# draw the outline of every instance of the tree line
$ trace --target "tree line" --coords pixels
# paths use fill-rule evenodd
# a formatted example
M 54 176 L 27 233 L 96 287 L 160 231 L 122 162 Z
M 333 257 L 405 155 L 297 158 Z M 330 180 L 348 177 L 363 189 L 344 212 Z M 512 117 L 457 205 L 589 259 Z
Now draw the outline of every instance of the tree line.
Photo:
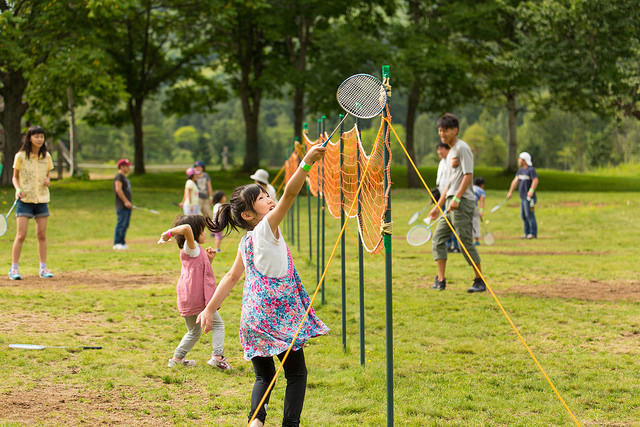
M 627 161 L 637 155 L 639 108 L 637 97 L 640 80 L 640 12 L 632 0 L 465 1 L 421 0 L 149 0 L 0 0 L 0 122 L 4 139 L 2 183 L 9 184 L 13 158 L 20 145 L 20 138 L 27 123 L 42 123 L 52 135 L 64 135 L 80 115 L 81 136 L 104 132 L 111 136 L 103 141 L 119 140 L 121 150 L 132 147 L 136 173 L 144 173 L 146 160 L 173 155 L 176 147 L 205 156 L 221 152 L 223 139 L 242 131 L 243 144 L 226 146 L 241 157 L 243 169 L 254 169 L 279 140 L 278 153 L 303 132 L 303 122 L 310 117 L 337 115 L 334 91 L 345 77 L 362 71 L 378 75 L 381 64 L 391 64 L 394 120 L 402 129 L 408 153 L 420 163 L 433 154 L 425 148 L 425 131 L 433 142 L 432 119 L 445 111 L 456 111 L 466 125 L 463 136 L 473 142 L 480 161 L 515 170 L 518 148 L 528 147 L 551 167 L 566 167 L 568 162 L 580 169 L 600 163 Z M 166 125 L 148 127 L 149 120 L 177 125 L 168 133 Z M 420 184 L 411 168 L 407 168 L 410 186 Z M 149 140 L 165 141 L 148 152 Z M 92 145 L 82 155 L 101 151 Z

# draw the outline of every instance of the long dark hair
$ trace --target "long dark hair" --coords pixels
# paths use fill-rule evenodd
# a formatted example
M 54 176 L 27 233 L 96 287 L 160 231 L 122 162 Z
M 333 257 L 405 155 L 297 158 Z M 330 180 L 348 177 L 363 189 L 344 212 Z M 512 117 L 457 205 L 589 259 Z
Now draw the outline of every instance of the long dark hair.
M 40 126 L 35 125 L 30 127 L 25 135 L 20 151 L 25 151 L 27 154 L 27 156 L 30 156 L 32 149 L 31 136 L 41 134 L 45 134 L 44 129 Z M 46 140 L 45 140 L 38 153 L 38 158 L 45 158 L 47 153 Z
M 237 187 L 234 191 L 229 202 L 221 204 L 214 222 L 214 232 L 221 232 L 225 231 L 225 235 L 231 234 L 232 229 L 236 231 L 240 228 L 252 231 L 253 227 L 244 220 L 241 214 L 244 212 L 254 212 L 253 205 L 261 193 L 267 194 L 265 190 L 258 184 L 249 184 L 243 186 Z
M 214 231 L 214 225 L 211 218 L 200 215 L 180 215 L 175 217 L 172 224 L 173 227 L 186 224 L 190 225 L 195 239 L 196 241 L 205 229 L 209 229 L 210 231 Z M 175 235 L 174 237 L 179 248 L 183 248 L 186 240 L 183 235 Z

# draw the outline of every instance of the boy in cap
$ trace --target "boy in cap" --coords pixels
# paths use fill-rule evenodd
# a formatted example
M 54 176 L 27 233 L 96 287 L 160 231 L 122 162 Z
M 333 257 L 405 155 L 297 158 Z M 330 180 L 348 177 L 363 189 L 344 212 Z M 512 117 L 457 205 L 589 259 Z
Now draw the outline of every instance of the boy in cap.
M 254 180 L 254 182 L 262 186 L 267 192 L 269 196 L 273 201 L 277 202 L 276 191 L 274 187 L 269 183 L 269 174 L 266 170 L 262 169 L 258 169 L 254 174 L 249 177 Z
M 127 249 L 129 248 L 125 241 L 126 232 L 129 226 L 132 209 L 132 195 L 130 182 L 126 176 L 129 172 L 132 164 L 128 159 L 120 159 L 117 163 L 118 173 L 115 177 L 113 183 L 113 188 L 115 195 L 115 207 L 117 215 L 117 222 L 115 228 L 113 250 L 119 250 Z
M 519 194 L 521 199 L 521 215 L 524 225 L 524 234 L 521 238 L 532 239 L 537 238 L 537 225 L 534 208 L 537 201 L 537 196 L 536 191 L 539 181 L 537 173 L 532 163 L 531 155 L 525 151 L 519 154 L 518 163 L 520 167 L 517 173 L 511 184 L 506 198 L 510 199 L 517 184 L 519 190 Z

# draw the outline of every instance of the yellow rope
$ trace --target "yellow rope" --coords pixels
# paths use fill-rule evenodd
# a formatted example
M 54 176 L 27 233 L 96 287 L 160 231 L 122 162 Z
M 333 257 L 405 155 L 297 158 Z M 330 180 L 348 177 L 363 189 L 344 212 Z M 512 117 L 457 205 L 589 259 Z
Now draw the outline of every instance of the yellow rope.
M 518 329 L 512 321 L 506 311 L 489 285 L 468 252 L 466 248 L 456 233 L 454 228 L 444 214 L 444 213 L 423 178 L 391 124 L 390 121 L 384 118 L 387 122 L 394 135 L 427 191 L 439 210 L 444 219 L 447 223 L 463 249 L 477 274 L 479 275 L 502 312 L 539 369 L 557 396 L 568 413 L 569 413 L 576 425 L 580 426 L 580 424 L 554 385 L 520 333 Z
M 324 271 L 317 284 L 316 289 L 310 301 L 309 307 L 307 309 L 297 330 L 292 339 L 292 342 L 281 361 L 280 365 L 251 418 L 247 425 L 248 427 L 252 423 L 263 404 L 267 396 L 270 392 L 275 384 L 277 378 L 280 373 L 297 337 L 305 322 L 316 298 L 321 286 L 324 281 L 327 272 L 335 254 L 343 234 L 347 226 L 347 221 L 345 221 L 342 227 L 337 240 L 331 253 Z M 358 196 L 361 190 L 364 180 L 361 180 L 355 194 L 354 199 L 350 207 L 347 218 L 349 218 L 358 200 Z M 370 156 L 367 162 L 362 176 L 366 176 L 369 165 L 374 156 Z M 372 150 L 374 150 L 379 142 L 378 138 Z

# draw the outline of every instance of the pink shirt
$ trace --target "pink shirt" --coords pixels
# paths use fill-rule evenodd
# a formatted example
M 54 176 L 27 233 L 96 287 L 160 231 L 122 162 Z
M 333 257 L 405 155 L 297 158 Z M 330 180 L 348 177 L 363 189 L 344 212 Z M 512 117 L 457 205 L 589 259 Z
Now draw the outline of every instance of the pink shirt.
M 183 248 L 180 252 L 181 266 L 181 274 L 176 286 L 177 294 L 177 304 L 180 315 L 184 317 L 198 314 L 203 311 L 205 307 L 212 297 L 216 288 L 216 282 L 210 261 L 204 249 L 199 245 L 199 254 L 195 257 L 188 255 Z

